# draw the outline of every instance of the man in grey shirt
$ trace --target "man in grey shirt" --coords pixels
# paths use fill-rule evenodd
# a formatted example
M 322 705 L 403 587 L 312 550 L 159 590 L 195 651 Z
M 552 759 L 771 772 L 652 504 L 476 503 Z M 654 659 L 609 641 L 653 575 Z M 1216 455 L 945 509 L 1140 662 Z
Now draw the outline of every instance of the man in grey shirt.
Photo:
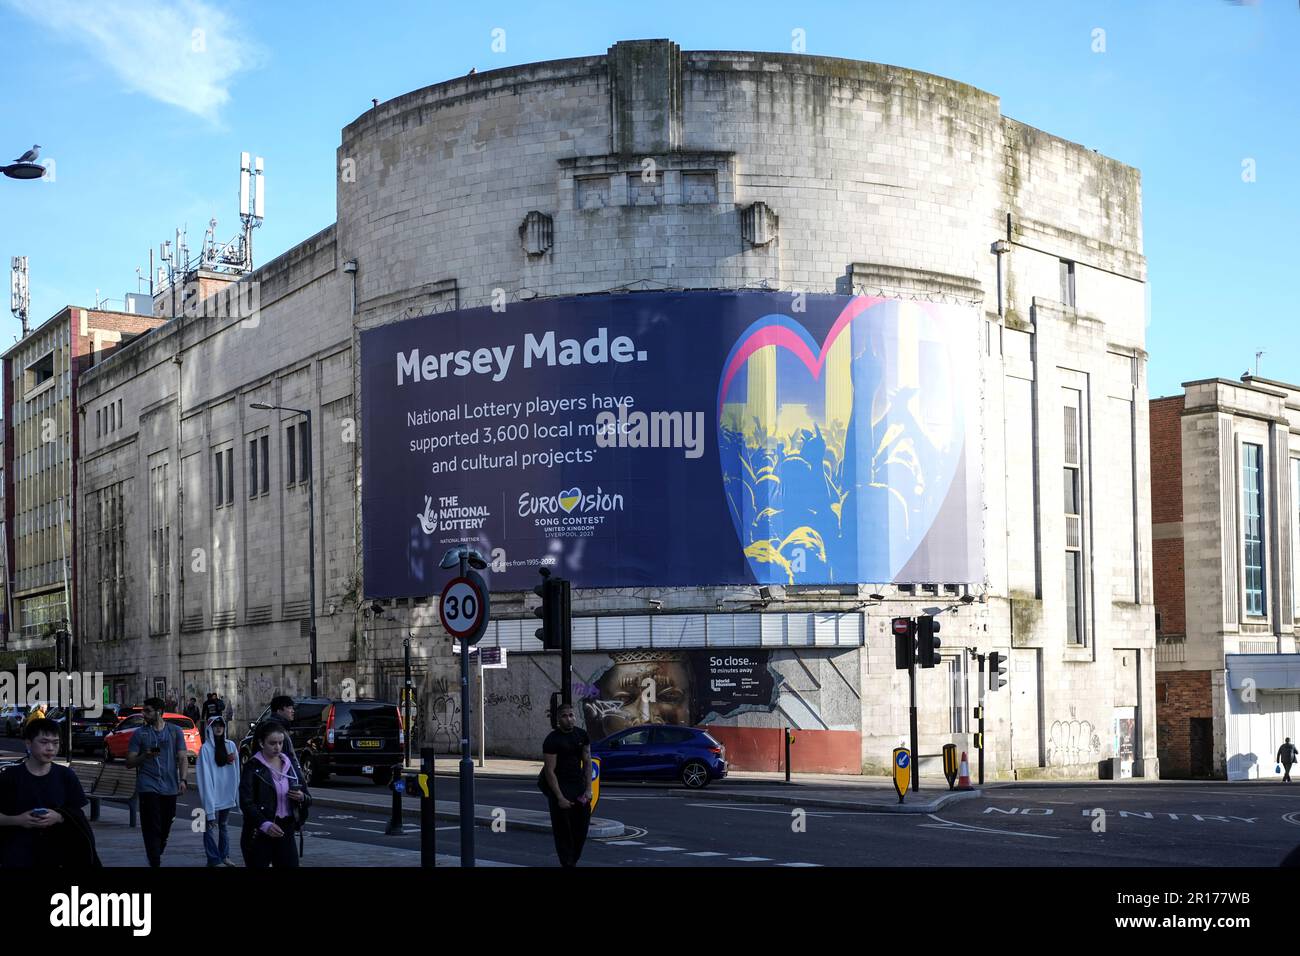
M 145 723 L 133 734 L 129 743 L 126 765 L 137 769 L 137 795 L 140 808 L 141 826 L 150 867 L 159 867 L 175 815 L 177 798 L 188 791 L 187 770 L 188 756 L 183 733 L 178 727 L 163 720 L 164 700 L 154 697 L 143 701 L 142 714 Z

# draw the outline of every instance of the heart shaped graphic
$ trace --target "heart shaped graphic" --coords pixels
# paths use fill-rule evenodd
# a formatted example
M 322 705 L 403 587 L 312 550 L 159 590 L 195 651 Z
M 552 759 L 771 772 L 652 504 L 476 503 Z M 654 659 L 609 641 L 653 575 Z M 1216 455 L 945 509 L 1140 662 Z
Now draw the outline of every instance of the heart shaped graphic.
M 559 504 L 566 513 L 570 512 L 577 506 L 581 499 L 581 489 L 576 487 L 559 493 Z
M 719 446 L 723 482 L 733 522 L 756 582 L 773 584 L 890 582 L 917 556 L 922 567 L 907 567 L 912 580 L 958 580 L 921 575 L 932 548 L 917 555 L 952 487 L 967 447 L 964 406 L 977 407 L 978 393 L 972 400 L 974 356 L 959 362 L 960 331 L 969 320 L 970 310 L 857 296 L 846 303 L 819 346 L 801 323 L 780 313 L 763 316 L 742 333 L 724 365 L 718 389 Z M 965 549 L 969 518 L 956 530 Z

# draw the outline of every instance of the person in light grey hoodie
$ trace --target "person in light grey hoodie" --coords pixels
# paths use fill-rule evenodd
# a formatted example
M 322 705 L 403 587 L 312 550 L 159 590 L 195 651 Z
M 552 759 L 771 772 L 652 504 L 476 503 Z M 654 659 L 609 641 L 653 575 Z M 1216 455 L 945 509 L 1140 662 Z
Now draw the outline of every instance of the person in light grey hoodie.
M 228 820 L 231 810 L 239 804 L 240 768 L 236 744 L 227 738 L 225 721 L 220 717 L 210 717 L 204 729 L 204 740 L 196 764 L 198 786 L 205 816 L 204 847 L 209 867 L 237 865 L 229 857 Z

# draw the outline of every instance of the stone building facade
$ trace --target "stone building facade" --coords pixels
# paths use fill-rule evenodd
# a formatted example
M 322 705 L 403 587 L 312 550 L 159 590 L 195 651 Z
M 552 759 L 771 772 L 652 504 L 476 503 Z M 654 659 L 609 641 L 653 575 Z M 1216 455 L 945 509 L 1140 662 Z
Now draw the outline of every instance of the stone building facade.
M 990 774 L 1095 776 L 1100 770 L 1155 774 L 1154 642 L 1140 189 L 1137 170 L 1001 115 L 997 97 L 950 80 L 880 64 L 781 54 L 682 51 L 668 40 L 617 43 L 607 54 L 519 66 L 440 83 L 381 104 L 344 128 L 338 154 L 337 223 L 243 281 L 261 283 L 259 319 L 180 317 L 93 373 L 85 405 L 125 395 L 138 431 L 87 447 L 82 466 L 84 495 L 131 481 L 125 528 L 133 563 L 127 603 L 135 633 L 100 645 L 102 666 L 123 681 L 181 680 L 186 694 L 221 688 L 247 712 L 275 689 L 303 690 L 304 515 L 299 489 L 287 486 L 288 423 L 248 409 L 252 401 L 313 408 L 318 422 L 311 464 L 317 474 L 320 643 L 329 685 L 388 695 L 396 691 L 403 637 L 412 636 L 421 696 L 417 737 L 447 749 L 461 736 L 455 659 L 427 595 L 371 606 L 365 599 L 358 508 L 366 435 L 359 430 L 359 332 L 421 315 L 436 340 L 440 312 L 615 290 L 767 289 L 955 301 L 977 308 L 980 333 L 969 359 L 980 367 L 984 580 L 774 588 L 760 601 L 751 587 L 575 590 L 575 683 L 593 684 L 606 669 L 665 648 L 769 652 L 776 704 L 708 724 L 742 766 L 770 766 L 783 725 L 801 731 L 803 769 L 880 770 L 907 731 L 907 674 L 894 669 L 890 618 L 942 610 L 944 664 L 922 675 L 921 754 L 952 740 L 969 749 L 980 681 L 969 649 L 1010 655 L 1009 685 L 986 700 Z M 559 684 L 557 655 L 540 653 L 524 593 L 496 593 L 491 642 L 514 648 L 508 668 L 488 674 L 487 740 L 490 752 L 535 755 L 546 728 L 545 700 Z M 270 492 L 248 487 L 263 432 L 269 437 Z M 234 449 L 234 496 L 215 491 L 219 453 Z M 83 573 L 94 577 L 93 556 L 82 546 Z
M 1245 375 L 1240 381 L 1213 379 L 1184 383 L 1184 394 L 1151 401 L 1151 442 L 1156 604 L 1159 622 L 1156 687 L 1161 767 L 1164 776 L 1242 779 L 1272 776 L 1278 746 L 1300 730 L 1300 658 L 1297 646 L 1300 621 L 1300 398 L 1300 387 Z

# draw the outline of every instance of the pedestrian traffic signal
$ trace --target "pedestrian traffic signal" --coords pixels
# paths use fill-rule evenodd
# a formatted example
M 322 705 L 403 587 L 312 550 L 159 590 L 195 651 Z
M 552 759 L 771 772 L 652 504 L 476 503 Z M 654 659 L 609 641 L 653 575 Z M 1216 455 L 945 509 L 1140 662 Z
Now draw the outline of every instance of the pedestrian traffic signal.
M 56 671 L 66 671 L 71 669 L 70 653 L 71 637 L 70 632 L 60 630 L 55 633 L 55 643 Z
M 912 619 L 900 617 L 892 619 L 892 629 L 895 637 L 896 655 L 896 669 L 910 669 L 914 661 L 914 645 L 915 623 Z
M 989 667 L 989 691 L 996 691 L 1006 685 L 1007 662 L 1006 657 L 998 652 L 990 652 L 988 657 Z
M 532 589 L 542 600 L 541 605 L 534 609 L 533 614 L 541 620 L 543 626 L 535 630 L 535 634 L 546 650 L 560 649 L 562 645 L 562 633 L 560 581 L 552 578 L 549 569 L 543 568 L 539 570 L 543 581 Z
M 918 662 L 922 668 L 934 668 L 937 658 L 937 651 L 941 642 L 937 635 L 940 630 L 940 624 L 934 617 L 926 615 L 919 618 L 916 625 L 917 631 Z

